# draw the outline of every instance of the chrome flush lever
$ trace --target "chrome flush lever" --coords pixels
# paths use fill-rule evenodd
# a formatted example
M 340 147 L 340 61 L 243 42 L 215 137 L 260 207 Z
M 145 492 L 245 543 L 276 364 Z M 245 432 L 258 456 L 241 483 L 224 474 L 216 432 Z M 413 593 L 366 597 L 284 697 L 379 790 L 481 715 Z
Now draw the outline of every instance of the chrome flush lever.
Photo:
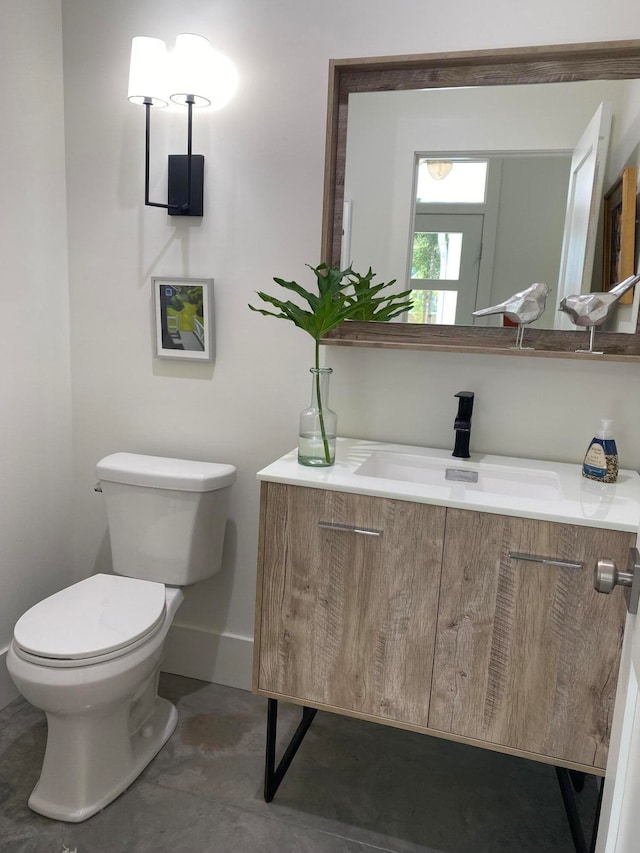
M 603 558 L 597 561 L 594 573 L 594 588 L 601 593 L 608 594 L 618 585 L 625 587 L 625 595 L 627 602 L 628 611 L 633 614 L 637 614 L 640 597 L 640 553 L 635 547 L 629 550 L 629 558 L 626 571 L 619 571 L 613 559 Z

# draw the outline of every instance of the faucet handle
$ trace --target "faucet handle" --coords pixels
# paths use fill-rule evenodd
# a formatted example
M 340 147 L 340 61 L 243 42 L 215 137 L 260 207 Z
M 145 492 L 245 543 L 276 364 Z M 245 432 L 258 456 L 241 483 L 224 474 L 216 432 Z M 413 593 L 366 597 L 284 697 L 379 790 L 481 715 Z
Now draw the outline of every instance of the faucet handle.
M 470 421 L 472 415 L 474 399 L 474 392 L 468 391 L 461 391 L 455 394 L 455 397 L 459 399 L 458 415 L 456 420 L 463 419 Z
M 460 458 L 470 458 L 469 443 L 474 396 L 474 392 L 468 391 L 462 391 L 455 394 L 455 397 L 459 398 L 458 412 L 454 422 L 454 428 L 456 433 L 454 450 L 452 456 Z

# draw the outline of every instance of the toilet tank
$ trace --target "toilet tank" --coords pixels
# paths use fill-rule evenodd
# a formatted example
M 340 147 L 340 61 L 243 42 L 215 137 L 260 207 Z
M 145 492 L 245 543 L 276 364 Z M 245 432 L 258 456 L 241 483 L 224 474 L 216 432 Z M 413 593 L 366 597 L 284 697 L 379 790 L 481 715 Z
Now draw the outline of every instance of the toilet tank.
M 236 478 L 236 469 L 233 465 L 192 461 L 120 452 L 104 457 L 97 465 L 96 472 L 105 498 L 114 572 L 118 574 L 178 586 L 189 585 L 213 576 L 221 567 L 222 550 L 231 487 Z

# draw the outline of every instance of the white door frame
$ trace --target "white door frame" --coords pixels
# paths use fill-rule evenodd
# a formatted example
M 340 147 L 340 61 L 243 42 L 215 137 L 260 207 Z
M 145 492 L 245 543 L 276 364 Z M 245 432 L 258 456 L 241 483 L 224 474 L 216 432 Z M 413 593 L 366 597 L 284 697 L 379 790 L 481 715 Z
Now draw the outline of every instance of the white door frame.
M 640 849 L 640 627 L 637 615 L 628 614 L 626 622 L 608 759 L 604 784 L 603 800 L 595 853 L 637 853 Z
M 557 307 L 564 297 L 571 294 L 587 293 L 591 291 L 598 220 L 603 189 L 605 165 L 611 131 L 612 115 L 611 104 L 605 101 L 600 104 L 575 147 L 572 158 L 557 294 Z M 565 313 L 559 312 L 556 318 L 555 328 L 570 330 L 575 328 Z

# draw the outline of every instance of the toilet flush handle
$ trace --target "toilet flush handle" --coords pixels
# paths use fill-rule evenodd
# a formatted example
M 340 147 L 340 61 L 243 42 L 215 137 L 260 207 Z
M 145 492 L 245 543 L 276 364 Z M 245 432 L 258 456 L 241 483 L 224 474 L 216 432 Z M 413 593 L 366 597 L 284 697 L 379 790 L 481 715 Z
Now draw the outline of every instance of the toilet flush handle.
M 100 481 L 98 481 L 95 486 L 94 489 L 95 492 L 99 492 L 100 493 L 103 491 L 101 485 Z

